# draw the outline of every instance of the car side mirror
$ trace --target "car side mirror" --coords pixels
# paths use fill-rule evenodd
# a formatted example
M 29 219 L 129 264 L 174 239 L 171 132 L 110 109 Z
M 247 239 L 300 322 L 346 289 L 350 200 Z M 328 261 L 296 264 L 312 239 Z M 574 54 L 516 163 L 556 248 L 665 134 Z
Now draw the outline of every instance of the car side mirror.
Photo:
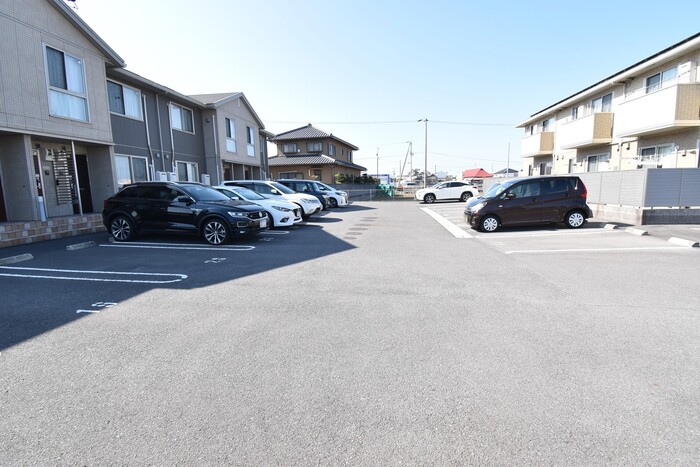
M 507 199 L 513 199 L 517 197 L 515 193 L 510 192 L 505 195 L 506 200 Z
M 177 196 L 174 201 L 188 205 L 192 204 L 192 200 L 189 196 L 183 195 L 179 195 L 181 196 Z

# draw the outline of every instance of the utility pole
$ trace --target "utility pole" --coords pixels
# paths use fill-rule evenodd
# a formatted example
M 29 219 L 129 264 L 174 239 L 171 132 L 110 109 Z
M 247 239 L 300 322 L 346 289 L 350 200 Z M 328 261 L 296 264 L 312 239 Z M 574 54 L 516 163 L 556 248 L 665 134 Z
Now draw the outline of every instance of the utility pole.
M 418 122 L 425 122 L 425 143 L 424 166 L 424 178 L 423 187 L 425 188 L 427 187 L 428 167 L 427 157 L 428 151 L 428 118 L 418 120 Z
M 379 177 L 379 156 L 378 154 L 379 148 L 377 148 L 376 159 L 376 175 L 378 179 Z

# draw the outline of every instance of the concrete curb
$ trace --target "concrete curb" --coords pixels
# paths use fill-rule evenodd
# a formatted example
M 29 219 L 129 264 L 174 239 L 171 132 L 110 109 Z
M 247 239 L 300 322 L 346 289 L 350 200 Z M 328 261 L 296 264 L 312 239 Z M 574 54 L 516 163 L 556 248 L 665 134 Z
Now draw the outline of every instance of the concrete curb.
M 625 232 L 640 236 L 644 236 L 649 235 L 648 231 L 631 227 L 625 228 Z
M 96 242 L 92 241 L 76 244 L 74 244 L 66 246 L 66 250 L 71 251 L 73 251 L 91 247 L 96 246 Z
M 23 255 L 11 256 L 13 257 L 0 258 L 0 265 L 17 263 L 34 259 L 33 255 L 31 254 L 21 254 Z
M 614 224 L 605 224 L 604 227 L 604 229 L 609 230 L 613 230 L 618 228 L 618 225 Z
M 684 239 L 676 237 L 672 237 L 668 239 L 668 242 L 674 244 L 682 246 L 691 247 L 698 247 L 700 246 L 700 242 Z

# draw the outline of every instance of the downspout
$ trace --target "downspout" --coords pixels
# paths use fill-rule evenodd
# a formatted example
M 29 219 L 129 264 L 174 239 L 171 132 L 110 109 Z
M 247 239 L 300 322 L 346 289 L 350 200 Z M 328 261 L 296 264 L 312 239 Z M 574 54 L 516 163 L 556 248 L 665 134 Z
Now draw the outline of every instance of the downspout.
M 165 164 L 163 150 L 163 142 L 162 131 L 160 111 L 158 94 L 156 92 L 156 102 L 157 120 L 158 126 L 159 140 L 160 146 L 162 171 L 166 173 Z
M 75 181 L 76 193 L 78 201 L 79 209 L 79 213 L 82 217 L 83 214 L 82 203 L 80 192 L 80 187 L 78 174 L 74 142 L 75 141 L 71 140 L 71 144 L 72 158 L 73 168 L 75 176 Z
M 222 183 L 223 179 L 221 172 L 221 158 L 219 153 L 218 144 L 218 137 L 217 126 L 216 115 L 215 112 L 212 116 L 212 128 L 214 144 L 214 150 L 216 171 L 216 175 L 217 179 L 215 183 L 218 185 Z
M 150 180 L 155 180 L 155 170 L 153 156 L 153 152 L 151 143 L 150 134 L 148 123 L 148 115 L 146 103 L 146 96 L 142 93 L 142 106 L 144 118 L 144 123 L 147 141 L 149 156 L 150 176 Z
M 168 118 L 170 137 L 172 157 L 171 158 L 171 172 L 173 172 L 175 168 L 175 153 L 174 140 L 172 124 L 171 115 L 172 109 L 171 107 L 172 103 L 168 101 Z

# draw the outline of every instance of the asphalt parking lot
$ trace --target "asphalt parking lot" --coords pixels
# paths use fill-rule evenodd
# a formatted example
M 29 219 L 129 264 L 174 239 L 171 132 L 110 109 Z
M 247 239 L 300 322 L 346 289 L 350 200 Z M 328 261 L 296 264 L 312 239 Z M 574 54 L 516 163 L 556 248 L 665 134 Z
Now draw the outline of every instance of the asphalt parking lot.
M 460 222 L 464 203 L 365 202 L 329 212 L 292 230 L 273 231 L 215 248 L 194 237 L 148 236 L 128 244 L 114 244 L 105 233 L 8 249 L 0 257 L 25 259 L 0 265 L 0 398 L 1 464 L 353 464 L 694 464 L 700 456 L 696 433 L 700 422 L 700 297 L 696 292 L 699 248 L 675 244 L 658 235 L 640 235 L 593 221 L 580 230 L 546 227 L 508 229 L 488 235 L 476 232 Z

